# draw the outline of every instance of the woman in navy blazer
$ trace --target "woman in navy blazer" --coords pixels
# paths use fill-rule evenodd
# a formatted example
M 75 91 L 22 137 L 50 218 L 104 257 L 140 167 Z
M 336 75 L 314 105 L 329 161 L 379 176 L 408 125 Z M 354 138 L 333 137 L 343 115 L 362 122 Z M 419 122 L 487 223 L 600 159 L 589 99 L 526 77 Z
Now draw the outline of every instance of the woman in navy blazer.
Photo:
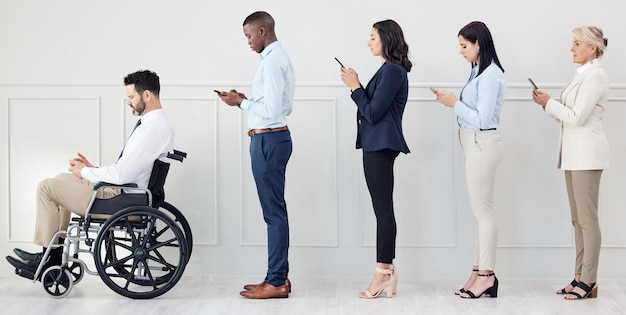
M 377 221 L 377 239 L 376 243 L 377 255 L 376 273 L 368 288 L 358 295 L 362 298 L 376 298 L 386 289 L 387 297 L 392 297 L 396 290 L 398 278 L 393 262 L 395 255 L 396 225 L 393 206 L 393 188 L 394 184 L 393 165 L 400 152 L 410 153 L 402 132 L 402 118 L 408 95 L 408 73 L 412 66 L 408 56 L 409 50 L 401 28 L 394 20 L 385 20 L 373 24 L 368 45 L 373 55 L 381 57 L 382 64 L 364 89 L 361 84 L 357 73 L 352 69 L 341 68 L 341 79 L 352 91 L 351 97 L 357 106 L 357 123 L 358 129 L 356 149 L 363 148 L 363 158 L 364 172 Z

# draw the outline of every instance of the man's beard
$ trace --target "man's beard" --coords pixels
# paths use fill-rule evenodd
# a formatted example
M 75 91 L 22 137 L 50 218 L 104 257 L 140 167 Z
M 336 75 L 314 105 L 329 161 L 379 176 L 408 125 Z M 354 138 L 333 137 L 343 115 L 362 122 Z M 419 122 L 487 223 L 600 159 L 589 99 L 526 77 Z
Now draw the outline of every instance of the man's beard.
M 134 107 L 132 107 L 133 109 L 132 114 L 135 116 L 141 116 L 145 110 L 146 109 L 146 105 L 142 98 L 138 104 Z

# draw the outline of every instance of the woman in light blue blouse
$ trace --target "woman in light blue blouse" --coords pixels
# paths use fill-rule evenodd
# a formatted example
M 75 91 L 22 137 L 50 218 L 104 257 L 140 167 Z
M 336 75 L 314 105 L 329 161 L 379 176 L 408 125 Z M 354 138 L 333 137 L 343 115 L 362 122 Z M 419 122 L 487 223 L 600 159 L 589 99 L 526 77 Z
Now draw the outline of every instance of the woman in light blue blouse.
M 475 21 L 468 24 L 459 31 L 458 38 L 460 46 L 460 53 L 472 66 L 470 79 L 462 90 L 458 100 L 450 91 L 434 90 L 438 102 L 454 109 L 459 127 L 459 139 L 465 155 L 465 175 L 470 205 L 477 224 L 477 236 L 474 262 L 472 272 L 466 284 L 454 293 L 464 298 L 478 298 L 485 294 L 493 298 L 497 297 L 498 281 L 494 274 L 497 242 L 497 232 L 494 205 L 495 172 L 503 156 L 503 144 L 497 129 L 500 119 L 500 113 L 505 97 L 505 87 L 504 70 L 499 61 L 490 31 L 484 23 Z

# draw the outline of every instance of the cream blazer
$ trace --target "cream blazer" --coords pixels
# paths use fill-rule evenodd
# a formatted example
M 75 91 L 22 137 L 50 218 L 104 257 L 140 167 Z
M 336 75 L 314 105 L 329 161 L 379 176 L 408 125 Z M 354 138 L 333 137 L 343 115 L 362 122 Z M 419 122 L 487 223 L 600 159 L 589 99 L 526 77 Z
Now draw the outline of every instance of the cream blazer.
M 565 170 L 601 170 L 609 167 L 609 146 L 603 128 L 601 120 L 606 106 L 609 86 L 608 76 L 599 60 L 595 59 L 582 74 L 578 74 L 562 92 L 560 102 L 553 99 L 549 100 L 545 107 L 545 112 L 561 123 L 557 168 Z

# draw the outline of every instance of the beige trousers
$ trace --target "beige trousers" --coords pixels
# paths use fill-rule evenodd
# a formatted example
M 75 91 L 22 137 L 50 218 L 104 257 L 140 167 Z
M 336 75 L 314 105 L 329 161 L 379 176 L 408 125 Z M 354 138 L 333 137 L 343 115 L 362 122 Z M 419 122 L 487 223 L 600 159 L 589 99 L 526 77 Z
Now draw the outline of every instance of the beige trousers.
M 496 262 L 497 230 L 494 203 L 495 178 L 496 170 L 503 156 L 503 143 L 497 130 L 482 131 L 475 129 L 461 128 L 459 132 L 459 139 L 465 155 L 465 176 L 470 206 L 477 224 L 477 230 L 474 263 L 481 270 L 494 270 Z
M 597 273 L 601 243 L 601 234 L 598 217 L 598 206 L 600 179 L 602 174 L 602 170 L 593 170 L 571 171 L 566 170 L 565 175 L 571 213 L 571 219 L 574 227 L 576 254 L 575 274 L 581 274 L 581 282 L 590 283 L 595 283 L 597 280 Z
M 34 241 L 35 244 L 43 247 L 48 247 L 52 238 L 57 231 L 66 230 L 70 222 L 71 212 L 80 215 L 84 215 L 94 192 L 93 188 L 95 184 L 85 179 L 79 179 L 70 173 L 63 173 L 51 178 L 45 179 L 39 183 L 37 190 L 37 204 L 36 223 Z M 98 194 L 98 198 L 110 198 L 120 193 L 119 189 L 103 189 Z

